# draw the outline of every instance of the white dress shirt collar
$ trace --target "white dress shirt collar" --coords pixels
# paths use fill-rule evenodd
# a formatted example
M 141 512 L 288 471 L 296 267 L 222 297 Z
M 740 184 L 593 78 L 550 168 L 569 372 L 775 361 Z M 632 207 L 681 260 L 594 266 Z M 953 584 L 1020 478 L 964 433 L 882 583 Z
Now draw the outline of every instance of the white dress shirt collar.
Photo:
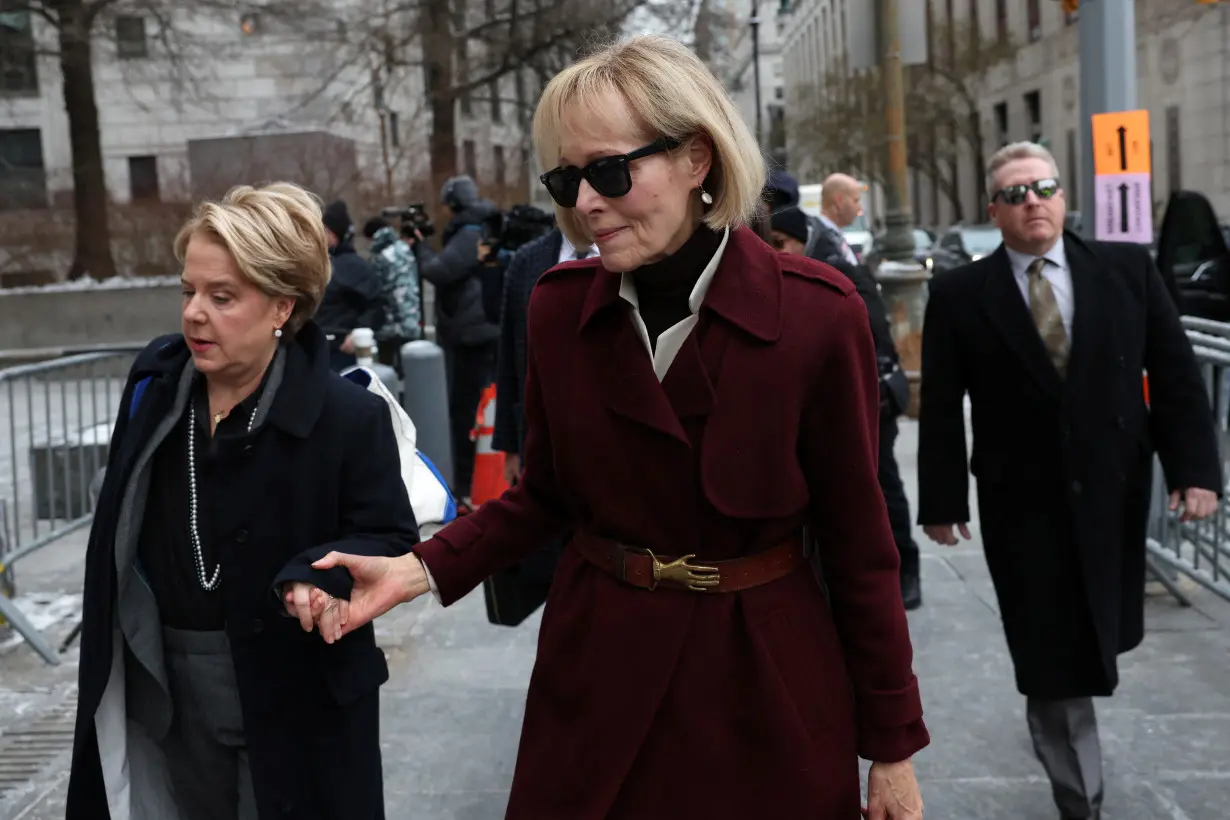
M 726 229 L 714 255 L 699 277 L 689 297 L 688 304 L 690 312 L 694 315 L 698 313 L 719 266 L 729 238 L 729 229 Z M 629 272 L 622 273 L 619 295 L 636 309 L 639 310 L 639 298 L 636 292 L 634 278 Z
M 1038 256 L 1020 252 L 1004 244 L 1015 275 L 1021 276 L 1026 275 L 1029 267 Z M 1064 239 L 1061 234 L 1052 247 L 1041 256 L 1056 267 L 1067 270 L 1068 268 L 1064 246 Z
M 558 261 L 560 263 L 577 259 L 576 249 L 565 235 L 561 233 L 561 246 Z M 587 259 L 599 255 L 595 246 L 591 245 L 587 250 L 586 256 L 582 257 Z
M 631 319 L 653 364 L 655 374 L 659 381 L 663 379 L 687 338 L 698 322 L 698 313 L 718 269 L 731 233 L 726 228 L 715 253 L 695 283 L 688 300 L 689 315 L 659 335 L 656 346 L 651 343 L 646 326 L 639 310 L 639 298 L 636 290 L 634 277 L 628 272 L 622 273 L 619 296 L 632 307 Z

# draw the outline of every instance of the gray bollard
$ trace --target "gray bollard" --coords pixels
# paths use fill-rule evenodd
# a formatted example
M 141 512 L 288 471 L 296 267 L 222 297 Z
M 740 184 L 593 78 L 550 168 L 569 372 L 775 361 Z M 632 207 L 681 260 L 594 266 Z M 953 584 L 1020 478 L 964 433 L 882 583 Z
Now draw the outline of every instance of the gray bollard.
M 406 343 L 401 349 L 403 384 L 403 406 L 416 427 L 417 447 L 434 465 L 451 488 L 453 484 L 454 469 L 452 461 L 447 381 L 443 349 L 431 341 L 419 340 Z

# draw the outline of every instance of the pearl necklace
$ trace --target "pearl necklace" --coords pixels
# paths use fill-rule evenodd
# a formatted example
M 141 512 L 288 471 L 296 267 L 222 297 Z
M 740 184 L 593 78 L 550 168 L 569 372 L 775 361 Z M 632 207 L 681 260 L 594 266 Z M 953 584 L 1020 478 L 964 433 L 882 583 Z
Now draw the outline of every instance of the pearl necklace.
M 220 561 L 216 566 L 212 575 L 207 577 L 202 545 L 198 527 L 198 500 L 195 461 L 195 405 L 190 403 L 189 431 L 188 436 L 188 465 L 190 500 L 190 539 L 194 553 L 195 564 L 199 582 L 205 591 L 214 591 L 220 584 L 221 579 L 220 574 L 221 566 Z M 248 421 L 247 432 L 252 433 L 256 413 L 254 409 Z

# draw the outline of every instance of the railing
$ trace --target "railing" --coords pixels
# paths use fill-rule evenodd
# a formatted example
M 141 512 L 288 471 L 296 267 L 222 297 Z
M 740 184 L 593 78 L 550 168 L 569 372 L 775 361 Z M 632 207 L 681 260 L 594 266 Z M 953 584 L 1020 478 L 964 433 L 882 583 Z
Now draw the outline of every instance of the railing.
M 1225 599 L 1230 600 L 1230 492 L 1226 492 L 1216 514 L 1208 520 L 1197 522 L 1180 522 L 1177 516 L 1168 510 L 1168 491 L 1160 466 L 1155 462 L 1150 528 L 1147 546 L 1152 561 L 1181 574 Z M 1226 470 L 1230 447 L 1230 324 L 1184 316 L 1183 323 L 1200 364 L 1214 411 L 1221 460 Z M 1170 588 L 1180 600 L 1186 603 L 1185 596 Z
M 92 519 L 96 482 L 106 464 L 110 438 L 126 376 L 138 347 L 88 353 L 0 370 L 0 614 L 49 663 L 58 663 L 58 655 L 11 599 L 15 586 L 15 563 L 67 535 L 88 526 Z

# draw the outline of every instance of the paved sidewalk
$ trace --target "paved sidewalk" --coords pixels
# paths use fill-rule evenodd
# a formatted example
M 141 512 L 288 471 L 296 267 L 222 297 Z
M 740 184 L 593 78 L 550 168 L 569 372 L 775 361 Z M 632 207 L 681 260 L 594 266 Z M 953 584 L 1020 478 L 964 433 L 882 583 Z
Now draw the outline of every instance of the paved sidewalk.
M 537 617 L 516 630 L 488 626 L 480 592 L 446 610 L 424 599 L 383 618 L 377 629 L 388 656 L 393 677 L 384 690 L 384 745 L 388 817 L 398 820 L 489 820 L 502 817 L 515 758 L 525 694 L 536 644 Z M 916 758 L 929 818 L 933 820 L 1055 820 L 1047 784 L 1033 755 L 1025 725 L 1023 699 L 1016 694 L 976 526 L 975 540 L 952 550 L 938 547 L 922 538 L 925 606 L 909 617 L 933 744 Z M 1105 820 L 1224 820 L 1230 784 L 1230 606 L 1191 586 L 1194 608 L 1182 609 L 1165 596 L 1151 596 L 1148 603 L 1149 633 L 1143 646 L 1122 660 L 1123 683 L 1117 697 L 1099 702 L 1108 791 Z M 45 667 L 26 647 L 0 654 L 0 750 L 13 721 L 5 704 L 23 704 L 25 719 L 64 696 L 75 672 L 75 649 L 55 671 Z M 21 800 L 0 797 L 0 820 L 47 820 L 63 817 L 63 785 L 55 780 L 67 761 L 63 755 L 36 778 Z M 909 493 L 916 493 L 916 425 L 904 422 L 897 450 Z M 69 570 L 63 565 L 43 582 L 30 570 L 24 589 L 75 591 Z M 34 797 L 47 790 L 48 794 L 23 814 Z M 52 627 L 57 640 L 65 625 Z

